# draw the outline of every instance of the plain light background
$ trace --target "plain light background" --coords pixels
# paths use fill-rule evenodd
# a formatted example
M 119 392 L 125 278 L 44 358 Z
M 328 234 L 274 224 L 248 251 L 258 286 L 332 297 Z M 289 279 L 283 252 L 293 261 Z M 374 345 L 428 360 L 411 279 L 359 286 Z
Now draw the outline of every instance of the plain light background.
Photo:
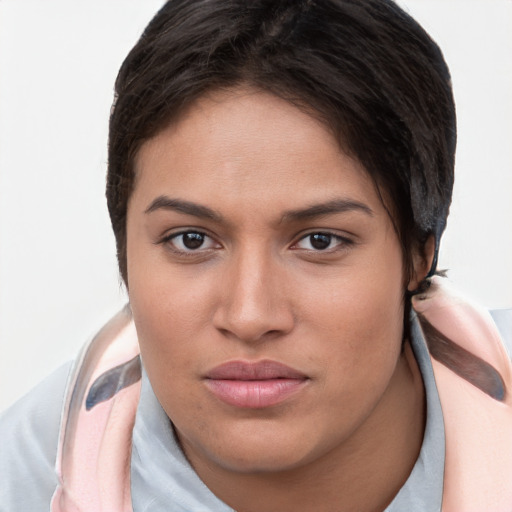
M 70 359 L 90 336 L 125 303 L 126 297 L 118 277 L 114 247 L 104 196 L 108 118 L 115 77 L 121 62 L 163 0 L 45 0 L 0 0 L 0 411 L 62 363 Z M 440 268 L 450 268 L 449 277 L 461 288 L 489 308 L 512 307 L 512 64 L 512 0 L 404 0 L 399 2 L 426 28 L 442 48 L 452 72 L 459 124 L 455 195 L 448 227 L 441 246 Z

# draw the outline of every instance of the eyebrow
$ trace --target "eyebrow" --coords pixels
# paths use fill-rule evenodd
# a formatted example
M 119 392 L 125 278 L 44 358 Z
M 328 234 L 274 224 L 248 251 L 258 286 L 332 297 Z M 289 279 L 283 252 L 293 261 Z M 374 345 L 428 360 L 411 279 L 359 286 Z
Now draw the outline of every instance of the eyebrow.
M 287 211 L 282 217 L 281 222 L 286 221 L 292 221 L 312 219 L 318 217 L 326 215 L 354 211 L 359 211 L 373 217 L 374 213 L 370 207 L 358 201 L 347 199 L 336 199 L 323 203 L 315 204 L 307 208 Z
M 326 215 L 354 211 L 360 211 L 370 216 L 375 215 L 371 208 L 361 202 L 348 199 L 335 199 L 324 203 L 315 204 L 302 209 L 290 210 L 284 213 L 281 218 L 281 222 L 306 220 Z M 173 198 L 166 196 L 159 196 L 151 202 L 144 214 L 148 214 L 158 210 L 170 210 L 185 214 L 218 222 L 223 222 L 223 216 L 208 207 L 184 200 Z
M 144 213 L 148 214 L 161 209 L 175 211 L 200 218 L 208 219 L 219 222 L 223 220 L 222 216 L 206 206 L 183 200 L 172 198 L 165 196 L 160 196 L 153 200 Z

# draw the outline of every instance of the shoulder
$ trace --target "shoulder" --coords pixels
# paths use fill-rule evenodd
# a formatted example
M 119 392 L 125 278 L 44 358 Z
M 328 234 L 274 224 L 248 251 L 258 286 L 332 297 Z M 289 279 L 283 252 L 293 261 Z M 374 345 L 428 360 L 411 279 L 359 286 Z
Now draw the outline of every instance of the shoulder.
M 51 497 L 57 484 L 57 479 L 54 468 L 58 439 L 61 412 L 67 379 L 72 363 L 66 363 L 55 371 L 31 391 L 0 415 L 0 482 L 0 512 L 15 510 L 22 512 L 27 511 L 34 512 L 48 510 Z
M 500 332 L 503 341 L 508 351 L 509 355 L 512 355 L 512 308 L 508 309 L 499 309 L 491 310 L 490 312 Z

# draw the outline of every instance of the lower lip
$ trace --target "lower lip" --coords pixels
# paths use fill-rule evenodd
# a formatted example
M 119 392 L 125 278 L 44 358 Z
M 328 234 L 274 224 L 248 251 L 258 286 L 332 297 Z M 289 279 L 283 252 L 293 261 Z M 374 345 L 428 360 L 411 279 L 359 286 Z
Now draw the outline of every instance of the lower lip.
M 256 409 L 273 406 L 281 403 L 301 390 L 306 383 L 306 379 L 279 379 L 257 380 L 236 380 L 208 379 L 205 381 L 209 390 L 218 398 L 224 402 L 235 407 Z

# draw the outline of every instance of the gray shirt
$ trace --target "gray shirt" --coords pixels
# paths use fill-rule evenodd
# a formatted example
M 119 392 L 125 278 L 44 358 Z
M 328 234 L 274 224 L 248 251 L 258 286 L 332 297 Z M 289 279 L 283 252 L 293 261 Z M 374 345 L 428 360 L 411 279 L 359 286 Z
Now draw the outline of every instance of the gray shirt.
M 57 483 L 54 467 L 61 410 L 70 363 L 60 368 L 28 394 L 0 416 L 0 512 L 31 512 L 48 511 L 51 498 Z M 176 442 L 170 422 L 155 396 L 146 375 L 143 374 L 142 390 L 133 435 L 133 446 L 131 463 L 132 497 L 135 512 L 191 512 L 214 511 L 225 512 L 233 510 L 218 499 L 202 482 L 190 466 Z M 427 409 L 426 429 L 419 457 L 407 481 L 385 512 L 407 512 L 412 511 L 432 512 L 440 510 L 443 486 L 444 454 L 444 428 L 442 414 L 430 360 L 423 337 L 417 323 L 413 320 L 411 342 L 425 384 Z
M 185 458 L 176 441 L 169 419 L 156 398 L 146 374 L 143 372 L 141 396 L 134 429 L 132 463 L 132 499 L 135 512 L 201 512 L 205 511 L 234 512 L 231 508 L 222 502 L 204 485 Z M 442 497 L 445 447 L 444 440 L 444 428 L 441 407 L 433 375 L 433 371 L 427 348 L 417 321 L 412 321 L 411 344 L 422 375 L 426 391 L 427 419 L 422 447 L 417 461 L 408 479 L 385 512 L 407 512 L 413 511 L 436 512 L 440 510 Z

